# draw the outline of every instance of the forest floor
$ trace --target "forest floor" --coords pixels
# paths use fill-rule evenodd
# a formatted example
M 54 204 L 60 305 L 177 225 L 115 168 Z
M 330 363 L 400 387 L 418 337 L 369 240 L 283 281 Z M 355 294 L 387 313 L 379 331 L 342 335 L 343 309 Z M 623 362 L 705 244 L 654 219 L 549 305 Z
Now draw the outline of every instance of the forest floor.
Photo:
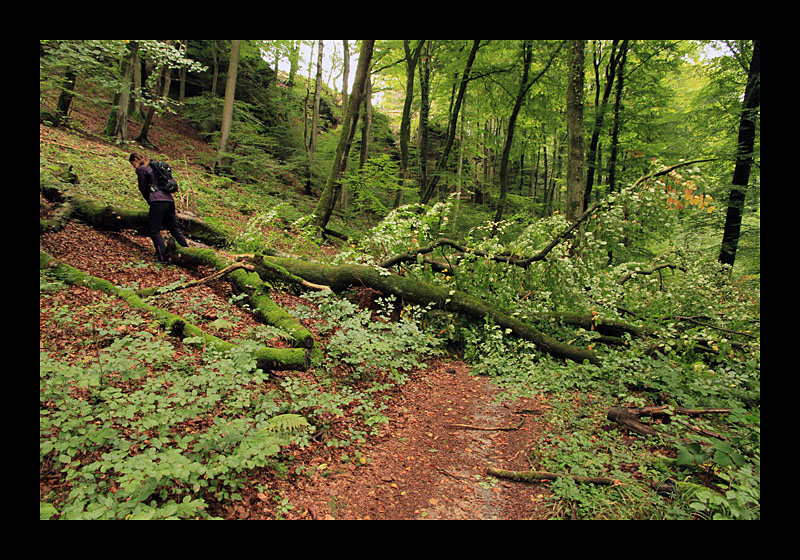
M 497 401 L 498 390 L 487 378 L 471 375 L 469 366 L 461 361 L 443 358 L 430 361 L 429 367 L 413 372 L 392 398 L 383 414 L 389 419 L 377 436 L 369 436 L 359 451 L 366 463 L 340 461 L 342 450 L 319 444 L 295 451 L 294 465 L 310 466 L 302 476 L 279 477 L 268 470 L 252 477 L 241 501 L 232 505 L 212 504 L 209 512 L 226 519 L 528 519 L 542 519 L 552 516 L 549 483 L 531 484 L 498 479 L 485 474 L 488 466 L 512 470 L 529 470 L 528 457 L 538 434 L 547 429 L 542 419 L 547 407 L 545 398 Z M 78 222 L 70 222 L 62 231 L 40 235 L 40 248 L 58 260 L 119 285 L 146 288 L 207 276 L 212 270 L 201 267 L 193 270 L 155 265 L 151 239 L 132 231 L 110 232 L 96 230 Z M 84 288 L 70 287 L 66 290 L 40 295 L 40 346 L 79 358 L 92 334 L 80 326 L 100 296 Z M 186 297 L 173 299 L 169 310 L 181 316 L 190 311 L 207 323 L 219 318 L 234 319 L 235 325 L 227 337 L 233 339 L 259 324 L 250 314 L 229 303 L 230 285 L 224 280 L 183 291 Z M 150 138 L 159 146 L 188 145 L 195 154 L 211 150 L 181 119 L 168 119 L 151 130 Z M 99 134 L 104 123 L 104 113 L 89 106 L 72 114 L 74 126 L 86 133 L 81 147 L 63 146 L 90 154 L 107 149 Z M 51 472 L 40 472 L 40 494 L 68 492 L 63 477 Z M 40 125 L 40 141 L 45 144 L 69 141 L 55 129 Z M 73 312 L 70 326 L 52 321 L 53 310 L 67 307 Z M 283 293 L 273 293 L 276 303 L 291 309 L 296 297 Z M 292 376 L 313 379 L 313 371 L 303 372 L 273 372 L 277 378 Z M 278 510 L 274 495 L 293 507 Z M 179 353 L 201 352 L 178 343 Z M 132 136 L 139 124 L 129 121 Z M 276 338 L 275 345 L 286 344 Z M 485 428 L 516 428 L 503 430 Z
M 376 436 L 368 436 L 359 451 L 366 461 L 341 462 L 342 449 L 328 447 L 320 442 L 303 449 L 294 449 L 293 467 L 304 465 L 304 475 L 280 477 L 266 470 L 252 476 L 240 502 L 212 506 L 212 513 L 226 519 L 390 519 L 545 519 L 551 514 L 547 482 L 533 485 L 494 478 L 485 473 L 488 466 L 512 470 L 527 470 L 531 445 L 546 427 L 542 419 L 547 406 L 545 398 L 497 401 L 498 390 L 485 377 L 471 376 L 469 366 L 461 361 L 444 358 L 432 360 L 427 368 L 414 371 L 404 385 L 399 386 L 383 413 L 389 419 Z M 161 286 L 210 274 L 210 270 L 155 265 L 151 240 L 133 231 L 111 232 L 100 231 L 73 221 L 59 232 L 40 235 L 40 248 L 61 261 L 118 285 Z M 53 293 L 40 293 L 40 347 L 69 356 L 85 355 L 89 332 L 81 331 L 84 320 L 99 296 L 86 288 L 73 287 Z M 230 287 L 225 279 L 182 291 L 183 297 L 171 299 L 170 311 L 180 315 L 192 313 L 207 322 L 219 317 L 235 318 L 234 337 L 257 323 L 247 312 L 229 303 Z M 65 482 L 54 473 L 41 472 L 40 492 L 58 494 L 66 490 Z M 52 320 L 53 310 L 66 306 L 74 312 L 69 326 Z M 291 376 L 313 379 L 313 371 L 301 372 L 274 372 L 276 379 Z M 275 300 L 290 309 L 296 296 L 275 292 Z M 176 343 L 181 352 L 200 352 L 187 346 Z M 280 496 L 285 507 L 278 511 L 275 496 Z

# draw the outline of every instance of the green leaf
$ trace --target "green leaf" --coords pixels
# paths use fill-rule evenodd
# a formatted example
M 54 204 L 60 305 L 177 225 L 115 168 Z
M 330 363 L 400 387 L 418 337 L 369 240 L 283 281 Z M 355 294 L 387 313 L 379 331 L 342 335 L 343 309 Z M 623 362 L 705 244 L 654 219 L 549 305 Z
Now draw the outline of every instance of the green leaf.
M 40 502 L 40 520 L 48 520 L 59 513 L 53 505 L 46 502 Z

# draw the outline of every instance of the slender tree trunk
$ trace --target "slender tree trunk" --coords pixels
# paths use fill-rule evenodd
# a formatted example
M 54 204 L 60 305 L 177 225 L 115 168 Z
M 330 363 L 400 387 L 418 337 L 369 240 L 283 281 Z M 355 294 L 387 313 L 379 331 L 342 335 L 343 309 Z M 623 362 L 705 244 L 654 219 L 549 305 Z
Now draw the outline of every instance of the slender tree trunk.
M 146 116 L 146 117 L 136 141 L 144 145 L 152 145 L 148 138 L 149 129 L 152 123 L 155 113 L 155 105 L 151 105 Z M 165 64 L 161 72 L 161 79 L 159 83 L 161 86 L 161 92 L 158 91 L 158 86 L 156 86 L 156 95 L 160 98 L 166 99 L 169 91 L 171 80 L 171 69 Z M 166 40 L 165 43 L 169 45 L 173 42 L 170 40 Z
M 299 66 L 299 41 L 291 40 L 289 48 L 289 55 L 290 69 L 287 84 L 287 88 L 294 87 L 295 79 Z
M 590 203 L 591 196 L 595 175 L 599 166 L 599 139 L 602 128 L 606 108 L 610 95 L 614 81 L 618 59 L 616 55 L 618 40 L 613 40 L 609 63 L 607 65 L 605 74 L 606 80 L 602 98 L 596 105 L 596 110 L 594 126 L 587 155 L 587 177 L 584 191 L 583 208 L 583 212 L 587 209 Z M 598 80 L 596 87 L 598 94 L 600 85 Z
M 347 113 L 348 105 L 348 86 L 350 70 L 350 62 L 349 45 L 347 40 L 343 40 L 343 71 L 342 94 L 342 113 L 343 117 Z
M 420 84 L 420 109 L 418 133 L 418 149 L 419 171 L 420 177 L 419 181 L 420 193 L 420 198 L 424 197 L 424 191 L 427 184 L 428 156 L 427 158 L 428 140 L 428 119 L 430 107 L 429 89 L 430 71 L 431 44 L 428 40 L 425 45 L 425 52 L 422 56 L 419 72 Z
M 760 40 L 754 40 L 753 51 L 743 105 L 738 136 L 737 155 L 729 198 L 721 250 L 718 261 L 723 264 L 734 265 L 740 235 L 742 215 L 744 208 L 747 186 L 753 161 L 753 150 L 755 142 L 757 116 L 760 105 Z
M 186 67 L 182 67 L 179 74 L 180 83 L 179 92 L 179 103 L 183 104 L 185 97 L 185 91 L 186 79 L 188 71 Z M 188 40 L 180 41 L 181 45 L 181 49 L 183 56 L 187 56 L 186 55 L 188 48 Z
M 528 76 L 532 59 L 532 45 L 531 41 L 524 41 L 522 46 L 523 62 L 523 69 L 518 91 L 512 111 L 509 120 L 508 127 L 501 159 L 500 174 L 500 194 L 491 234 L 493 237 L 497 230 L 498 223 L 502 220 L 507 196 L 508 184 L 508 162 L 515 131 L 515 126 L 517 118 L 528 89 Z
M 611 145 L 610 151 L 608 176 L 609 192 L 613 192 L 615 187 L 616 177 L 616 170 L 619 142 L 621 102 L 623 92 L 624 70 L 627 57 L 628 44 L 628 40 L 623 40 L 620 49 L 620 56 L 614 106 L 613 112 L 614 116 Z
M 370 136 L 372 122 L 373 112 L 371 101 L 372 90 L 371 83 L 371 76 L 368 75 L 366 79 L 364 97 L 364 119 L 362 133 L 360 160 L 360 168 L 363 168 L 369 158 Z
M 217 94 L 217 86 L 219 74 L 219 65 L 221 58 L 218 53 L 217 44 L 217 40 L 211 40 L 213 66 L 214 65 L 212 80 L 212 85 L 211 90 L 214 96 L 218 95 Z
M 470 73 L 480 44 L 480 40 L 474 40 L 462 77 L 458 93 L 451 113 L 447 136 L 444 148 L 437 163 L 436 170 L 425 190 L 422 200 L 423 205 L 427 203 L 435 192 L 440 174 L 445 169 L 450 150 L 454 141 L 460 107 L 463 100 L 467 85 L 470 79 Z
M 134 68 L 134 61 L 138 53 L 138 43 L 132 41 L 129 45 L 130 52 L 128 60 L 125 67 L 122 89 L 118 95 L 108 121 L 106 128 L 106 135 L 115 139 L 116 142 L 121 144 L 127 142 L 127 120 L 131 86 Z
M 226 170 L 230 167 L 230 158 L 224 155 L 226 151 L 232 124 L 232 118 L 240 49 L 241 40 L 231 40 L 231 48 L 230 61 L 226 83 L 226 89 L 222 120 L 222 127 L 216 167 L 219 169 Z
M 320 103 L 322 80 L 323 50 L 323 41 L 318 39 L 317 68 L 313 103 L 311 129 L 310 131 L 309 154 L 314 154 L 316 147 L 317 130 L 318 128 Z
M 308 116 L 310 92 L 311 79 L 313 64 L 313 58 L 314 44 L 311 42 L 311 52 L 309 56 L 309 65 L 308 76 L 304 106 L 304 116 L 303 120 L 304 124 L 304 147 L 308 154 L 310 152 L 309 133 L 309 123 Z
M 567 124 L 567 143 L 568 147 L 567 174 L 566 216 L 569 221 L 574 222 L 581 217 L 584 191 L 583 112 L 584 60 L 585 40 L 569 40 L 569 79 L 566 98 Z
M 326 182 L 325 188 L 316 206 L 311 224 L 322 230 L 326 227 L 331 215 L 341 187 L 340 176 L 346 168 L 347 160 L 354 136 L 358 120 L 358 116 L 364 93 L 365 86 L 371 62 L 374 44 L 375 40 L 363 40 L 360 52 L 356 75 L 347 113 L 344 120 L 334 160 Z
M 425 40 L 420 40 L 412 52 L 408 40 L 404 40 L 404 46 L 406 57 L 406 94 L 404 102 L 400 131 L 401 164 L 400 175 L 401 187 L 397 192 L 394 205 L 395 208 L 399 207 L 402 201 L 403 188 L 408 177 L 409 140 L 410 138 L 410 119 L 411 107 L 413 99 L 413 92 L 416 66 Z

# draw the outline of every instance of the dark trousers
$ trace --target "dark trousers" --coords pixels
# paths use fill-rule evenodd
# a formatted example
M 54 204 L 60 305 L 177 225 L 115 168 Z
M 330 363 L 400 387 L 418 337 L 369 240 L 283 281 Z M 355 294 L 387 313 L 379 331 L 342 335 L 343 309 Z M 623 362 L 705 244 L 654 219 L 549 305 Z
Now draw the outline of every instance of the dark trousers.
M 168 230 L 175 239 L 178 244 L 184 247 L 189 246 L 186 240 L 178 225 L 174 202 L 162 201 L 150 202 L 150 207 L 148 219 L 148 232 L 153 242 L 158 260 L 162 263 L 167 263 L 169 260 L 165 244 L 161 234 L 162 227 Z

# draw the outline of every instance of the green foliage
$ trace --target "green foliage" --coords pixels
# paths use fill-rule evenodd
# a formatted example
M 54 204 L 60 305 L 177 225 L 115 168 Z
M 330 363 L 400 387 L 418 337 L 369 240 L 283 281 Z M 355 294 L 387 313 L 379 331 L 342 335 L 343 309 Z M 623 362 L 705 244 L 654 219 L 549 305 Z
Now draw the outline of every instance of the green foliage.
M 368 309 L 362 309 L 345 299 L 339 299 L 324 291 L 304 296 L 316 304 L 319 315 L 326 322 L 318 327 L 323 334 L 329 331 L 333 333 L 326 349 L 324 365 L 333 375 L 342 375 L 350 381 L 388 379 L 394 382 L 404 381 L 405 375 L 422 365 L 424 359 L 438 353 L 441 341 L 431 336 L 425 329 L 422 322 L 426 311 L 415 306 L 407 306 L 401 310 L 399 320 L 393 321 L 391 317 L 397 298 L 391 296 L 377 300 L 378 310 L 374 313 Z
M 435 274 L 422 260 L 402 265 L 405 275 L 483 298 L 571 345 L 589 346 L 602 355 L 603 368 L 553 360 L 488 320 L 474 322 L 381 299 L 373 312 L 329 295 L 310 295 L 295 313 L 315 319 L 330 338 L 315 382 L 288 377 L 271 388 L 245 350 L 209 356 L 204 363 L 190 362 L 159 336 L 141 330 L 143 318 L 120 312 L 104 298 L 87 311 L 109 318 L 75 356 L 55 356 L 45 340 L 40 358 L 40 463 L 70 481 L 69 495 L 40 503 L 40 518 L 205 518 L 209 502 L 236 500 L 249 470 L 263 467 L 286 471 L 282 449 L 308 444 L 312 435 L 331 446 L 353 446 L 386 420 L 386 392 L 447 343 L 512 396 L 549 395 L 549 428 L 528 460 L 539 469 L 582 475 L 611 476 L 620 483 L 605 488 L 580 484 L 565 476 L 552 484 L 558 516 L 600 518 L 756 519 L 760 517 L 760 229 L 758 165 L 753 170 L 736 274 L 715 262 L 724 214 L 715 201 L 725 199 L 732 157 L 749 42 L 728 42 L 735 55 L 689 64 L 693 46 L 687 42 L 635 41 L 629 55 L 624 105 L 648 109 L 653 119 L 632 119 L 624 109 L 620 141 L 628 151 L 615 191 L 609 195 L 600 170 L 594 193 L 605 197 L 603 209 L 582 227 L 576 241 L 562 241 L 546 258 L 523 269 L 493 260 L 494 255 L 530 256 L 540 251 L 569 225 L 561 213 L 534 219 L 544 206 L 524 193 L 534 151 L 554 143 L 543 130 L 560 132 L 565 64 L 560 58 L 534 87 L 520 117 L 510 162 L 525 160 L 523 169 L 511 169 L 512 185 L 519 184 L 520 195 L 509 193 L 504 223 L 486 223 L 492 206 L 449 201 L 427 206 L 413 204 L 390 210 L 399 183 L 397 166 L 389 155 L 372 156 L 361 170 L 352 169 L 343 180 L 353 200 L 347 218 L 384 218 L 365 233 L 354 232 L 348 247 L 332 260 L 373 263 L 424 247 L 440 237 L 450 237 L 471 248 L 464 253 L 443 247 L 427 255 L 448 268 Z M 301 199 L 286 200 L 306 178 L 314 188 L 327 173 L 338 133 L 320 134 L 313 162 L 304 151 L 301 115 L 305 84 L 284 91 L 249 83 L 250 103 L 237 101 L 229 149 L 233 164 L 230 178 L 185 170 L 196 189 L 202 217 L 234 237 L 234 250 L 253 253 L 275 248 L 291 234 L 290 252 L 308 254 L 317 249 Z M 40 94 L 55 99 L 66 68 L 74 68 L 106 104 L 120 88 L 125 41 L 40 41 Z M 490 171 L 486 153 L 499 153 L 505 131 L 485 126 L 506 116 L 515 72 L 493 71 L 491 81 L 479 78 L 468 86 L 483 91 L 463 108 L 465 130 L 485 129 L 480 137 L 461 136 L 464 169 L 458 180 Z M 125 207 L 142 207 L 124 149 L 99 158 L 42 143 L 41 162 L 66 162 L 81 179 L 78 192 Z M 630 438 L 609 427 L 604 413 L 610 406 L 651 404 L 655 401 L 694 408 L 729 408 L 729 415 L 691 419 L 692 425 L 720 437 L 690 434 L 679 415 L 657 426 L 660 438 Z M 457 42 L 433 42 L 433 125 L 446 122 L 445 107 L 464 61 Z M 222 97 L 206 94 L 188 99 L 181 111 L 212 144 L 220 128 Z M 647 334 L 642 338 L 622 334 L 611 347 L 595 329 L 575 327 L 556 317 L 564 312 L 633 323 Z M 619 186 L 661 168 L 661 163 L 700 153 L 714 153 L 721 160 L 643 182 L 635 188 Z M 484 43 L 478 60 L 488 68 L 508 68 L 518 47 L 502 40 Z M 141 41 L 142 52 L 154 65 L 196 66 L 160 41 Z M 51 319 L 64 329 L 76 321 L 77 311 L 63 306 L 51 310 Z M 674 494 L 665 500 L 646 483 L 678 481 Z M 56 294 L 66 286 L 40 274 L 40 293 Z M 387 64 L 384 79 L 403 84 L 403 65 Z M 387 60 L 404 56 L 398 43 L 385 42 Z M 222 311 L 213 326 L 224 331 L 233 324 Z M 597 40 L 593 45 L 602 61 L 609 43 Z M 214 153 L 210 151 L 193 162 L 213 166 Z M 537 43 L 545 61 L 554 44 Z M 231 209 L 244 218 L 241 225 L 230 219 Z M 283 514 L 293 506 L 275 497 Z M 497 185 L 483 185 L 490 201 Z M 199 313 L 199 303 L 189 302 L 189 313 Z M 442 184 L 457 178 L 445 169 Z M 564 188 L 564 177 L 555 177 L 556 190 Z
M 358 212 L 368 211 L 382 217 L 389 213 L 396 191 L 400 189 L 399 180 L 399 165 L 390 158 L 389 154 L 379 154 L 368 159 L 362 168 L 350 170 L 342 181 L 351 195 L 353 204 Z
M 247 342 L 225 354 L 209 352 L 204 363 L 198 364 L 178 356 L 172 344 L 131 327 L 138 324 L 135 315 L 124 315 L 97 331 L 95 336 L 108 342 L 95 360 L 71 365 L 45 351 L 40 354 L 40 462 L 63 475 L 72 488 L 65 500 L 40 507 L 42 517 L 68 519 L 173 519 L 207 517 L 206 510 L 209 500 L 236 500 L 248 469 L 279 465 L 281 449 L 293 445 L 306 446 L 314 429 L 302 417 L 278 414 L 280 406 L 277 394 L 263 386 L 268 376 L 256 366 Z M 95 312 L 107 317 L 108 303 L 101 302 Z

